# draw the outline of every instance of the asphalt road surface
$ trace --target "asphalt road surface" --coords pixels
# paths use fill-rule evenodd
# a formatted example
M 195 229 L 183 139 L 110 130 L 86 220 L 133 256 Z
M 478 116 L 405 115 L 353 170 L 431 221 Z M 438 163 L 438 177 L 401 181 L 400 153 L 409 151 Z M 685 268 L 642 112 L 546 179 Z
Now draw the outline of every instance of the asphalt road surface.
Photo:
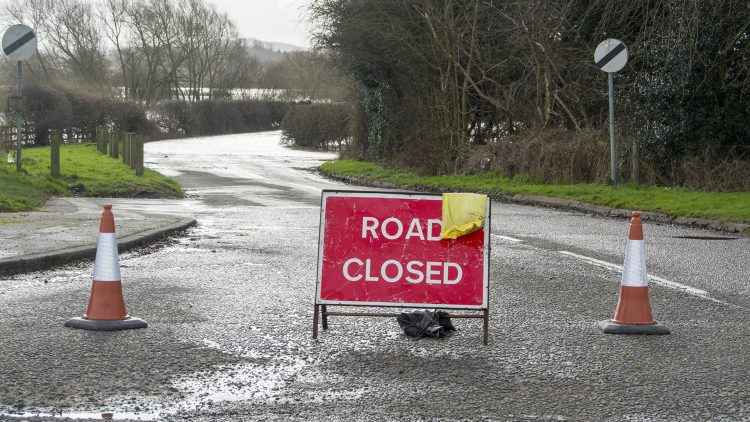
M 393 318 L 331 318 L 330 327 L 316 342 L 311 339 L 317 260 L 320 189 L 354 188 L 325 180 L 310 170 L 334 154 L 294 150 L 279 145 L 280 132 L 261 133 L 157 142 L 146 145 L 146 165 L 182 181 L 189 195 L 184 201 L 122 200 L 118 208 L 147 208 L 196 218 L 200 224 L 182 237 L 119 256 L 128 312 L 149 322 L 148 329 L 117 332 L 92 332 L 63 328 L 65 320 L 83 313 L 89 298 L 92 262 L 0 280 L 0 419 L 101 418 L 101 412 L 113 412 L 116 419 L 220 421 L 225 420 L 750 420 L 750 239 L 692 229 L 646 224 L 644 228 L 653 315 L 673 332 L 665 336 L 622 336 L 601 334 L 595 322 L 613 317 L 629 222 L 549 209 L 494 203 L 491 211 L 490 344 L 483 347 L 481 320 L 454 320 L 459 331 L 444 340 L 406 338 Z

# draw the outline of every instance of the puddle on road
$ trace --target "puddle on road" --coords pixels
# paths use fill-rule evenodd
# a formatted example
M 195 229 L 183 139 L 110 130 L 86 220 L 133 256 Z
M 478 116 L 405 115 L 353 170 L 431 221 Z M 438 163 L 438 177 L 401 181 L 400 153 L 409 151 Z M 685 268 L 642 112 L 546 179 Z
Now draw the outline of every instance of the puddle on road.
M 193 403 L 196 409 L 207 404 L 222 402 L 231 402 L 247 400 L 262 401 L 270 401 L 282 395 L 282 389 L 293 376 L 305 366 L 305 362 L 301 360 L 292 360 L 288 362 L 278 362 L 274 365 L 264 365 L 251 363 L 239 365 L 221 367 L 210 374 L 186 377 L 174 383 L 175 387 L 189 396 L 188 403 Z
M 45 418 L 64 419 L 103 420 L 155 420 L 155 417 L 144 416 L 142 413 L 125 412 L 113 413 L 112 417 L 105 418 L 101 415 L 108 412 L 70 412 L 48 413 L 4 413 L 0 412 L 0 417 L 23 420 L 27 418 Z
M 245 354 L 262 358 L 262 363 L 253 362 L 234 365 L 223 365 L 201 372 L 179 377 L 171 383 L 171 387 L 183 396 L 179 400 L 153 396 L 141 396 L 137 398 L 141 408 L 145 407 L 145 411 L 134 411 L 133 406 L 125 407 L 120 411 L 114 406 L 96 412 L 79 410 L 61 411 L 57 409 L 39 409 L 35 412 L 6 410 L 0 412 L 0 418 L 21 419 L 35 417 L 62 419 L 87 419 L 102 420 L 104 412 L 111 412 L 113 420 L 155 420 L 172 415 L 205 409 L 217 404 L 242 401 L 276 403 L 287 401 L 284 395 L 285 386 L 294 379 L 295 375 L 307 365 L 303 359 L 295 358 L 267 359 L 263 353 L 248 350 Z M 125 403 L 130 395 L 109 397 L 109 403 Z

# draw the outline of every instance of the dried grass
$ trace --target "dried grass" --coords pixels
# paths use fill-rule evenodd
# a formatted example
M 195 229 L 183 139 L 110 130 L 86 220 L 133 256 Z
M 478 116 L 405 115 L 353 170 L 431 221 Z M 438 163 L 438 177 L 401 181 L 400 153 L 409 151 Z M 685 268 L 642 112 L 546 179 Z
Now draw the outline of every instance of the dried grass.
M 472 174 L 484 171 L 497 171 L 501 176 L 521 178 L 547 183 L 569 184 L 574 183 L 609 183 L 610 171 L 609 137 L 606 132 L 589 129 L 577 131 L 558 129 L 546 129 L 526 132 L 518 136 L 494 141 L 487 145 L 476 147 L 462 169 L 463 173 Z M 719 153 L 708 147 L 702 155 L 661 162 L 655 162 L 643 157 L 639 160 L 640 166 L 639 183 L 652 186 L 683 187 L 707 191 L 750 191 L 750 158 L 747 153 L 743 155 L 734 150 Z M 618 179 L 620 183 L 632 180 L 632 139 L 618 139 Z

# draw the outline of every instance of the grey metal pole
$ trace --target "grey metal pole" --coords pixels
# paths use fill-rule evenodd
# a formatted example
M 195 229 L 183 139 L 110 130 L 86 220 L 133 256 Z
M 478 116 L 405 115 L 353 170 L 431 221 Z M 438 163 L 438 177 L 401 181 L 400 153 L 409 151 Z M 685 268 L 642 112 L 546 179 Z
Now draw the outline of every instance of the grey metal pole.
M 611 169 L 611 180 L 612 190 L 616 189 L 617 181 L 616 156 L 615 130 L 614 127 L 615 105 L 614 98 L 614 82 L 613 73 L 608 72 L 609 98 L 609 121 L 610 127 Z
M 22 61 L 17 61 L 17 92 L 16 115 L 17 146 L 16 168 L 19 174 L 21 171 L 21 166 L 22 134 L 21 100 L 23 88 L 23 84 Z

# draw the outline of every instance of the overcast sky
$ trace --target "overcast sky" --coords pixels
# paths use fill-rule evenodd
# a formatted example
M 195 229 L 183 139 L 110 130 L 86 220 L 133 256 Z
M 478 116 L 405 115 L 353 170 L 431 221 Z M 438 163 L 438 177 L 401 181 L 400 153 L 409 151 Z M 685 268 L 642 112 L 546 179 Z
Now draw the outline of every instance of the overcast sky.
M 304 47 L 310 47 L 309 36 L 310 28 L 306 21 L 306 7 L 310 0 L 205 0 L 209 2 L 215 4 L 219 10 L 227 12 L 229 16 L 236 24 L 242 36 L 249 37 L 265 41 L 286 43 Z M 0 0 L 1 5 L 18 0 Z M 102 0 L 92 0 L 97 3 Z
M 287 43 L 305 47 L 309 47 L 309 26 L 305 21 L 306 5 L 309 0 L 206 0 L 215 4 L 219 10 L 226 11 L 237 26 L 241 34 L 246 37 L 250 37 L 266 41 L 271 41 Z

